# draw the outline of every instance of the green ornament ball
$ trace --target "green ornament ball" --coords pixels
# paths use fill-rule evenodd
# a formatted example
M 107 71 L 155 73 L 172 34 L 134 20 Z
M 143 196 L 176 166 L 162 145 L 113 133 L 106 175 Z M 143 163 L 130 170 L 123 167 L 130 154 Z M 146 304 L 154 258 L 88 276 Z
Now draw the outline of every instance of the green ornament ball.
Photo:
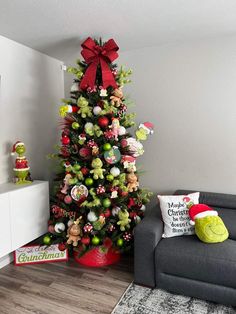
M 92 244 L 94 245 L 98 245 L 100 242 L 100 238 L 98 236 L 94 236 L 92 239 Z
M 92 186 L 93 184 L 93 179 L 91 178 L 86 178 L 85 180 L 85 184 L 88 186 Z
M 108 174 L 106 177 L 106 179 L 110 182 L 112 182 L 114 180 L 114 176 L 112 174 Z
M 79 169 L 81 168 L 79 164 L 75 164 L 73 167 L 75 171 L 81 170 Z
M 105 143 L 103 146 L 103 150 L 105 151 L 109 151 L 112 147 L 110 143 Z
M 79 123 L 77 122 L 73 122 L 72 124 L 72 128 L 76 130 L 80 127 Z
M 102 202 L 103 206 L 106 208 L 110 207 L 111 203 L 111 202 L 109 198 L 105 198 Z
M 120 238 L 116 241 L 118 242 L 116 243 L 118 247 L 122 247 L 124 242 L 124 240 Z
M 52 241 L 51 237 L 49 235 L 45 235 L 43 238 L 43 243 L 46 245 L 50 245 Z

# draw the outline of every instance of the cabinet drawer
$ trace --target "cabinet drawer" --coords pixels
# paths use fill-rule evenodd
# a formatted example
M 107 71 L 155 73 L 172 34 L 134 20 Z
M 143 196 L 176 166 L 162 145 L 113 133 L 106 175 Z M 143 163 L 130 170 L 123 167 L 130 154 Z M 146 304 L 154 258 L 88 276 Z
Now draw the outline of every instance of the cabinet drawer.
M 22 189 L 14 191 L 9 193 L 10 201 L 10 215 L 11 221 L 12 243 L 12 251 L 27 243 L 35 239 L 43 234 L 47 231 L 47 223 L 49 216 L 49 208 L 48 187 L 48 183 L 43 183 L 35 185 L 29 186 L 28 185 L 27 189 Z
M 5 193 L 7 194 L 0 194 L 0 208 L 1 222 L 0 235 L 0 257 L 5 255 L 11 252 L 11 230 L 10 217 L 9 198 L 9 194 Z

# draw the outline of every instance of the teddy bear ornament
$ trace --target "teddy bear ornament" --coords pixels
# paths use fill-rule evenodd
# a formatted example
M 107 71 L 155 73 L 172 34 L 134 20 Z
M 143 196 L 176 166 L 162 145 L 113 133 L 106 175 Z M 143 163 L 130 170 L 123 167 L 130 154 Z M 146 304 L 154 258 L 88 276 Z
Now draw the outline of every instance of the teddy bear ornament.
M 26 150 L 24 142 L 18 141 L 13 145 L 12 151 L 12 155 L 18 154 L 15 161 L 14 174 L 15 175 L 14 180 L 15 184 L 25 184 L 32 183 L 32 181 L 30 177 L 30 171 L 29 173 L 30 168 L 28 164 L 28 161 L 24 155 Z

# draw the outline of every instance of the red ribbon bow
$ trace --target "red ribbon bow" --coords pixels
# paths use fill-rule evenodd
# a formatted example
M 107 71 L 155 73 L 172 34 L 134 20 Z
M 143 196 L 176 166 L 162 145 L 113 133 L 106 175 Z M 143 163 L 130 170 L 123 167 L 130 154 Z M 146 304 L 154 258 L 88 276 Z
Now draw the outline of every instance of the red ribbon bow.
M 113 88 L 117 88 L 117 85 L 115 81 L 114 76 L 108 64 L 112 62 L 118 57 L 117 51 L 119 48 L 113 39 L 108 40 L 103 46 L 100 46 L 95 43 L 94 40 L 89 37 L 83 42 L 82 47 L 83 49 L 81 53 L 85 61 L 89 65 L 80 83 L 80 88 L 85 89 L 89 87 L 93 89 L 95 85 L 97 67 L 100 63 L 102 75 L 103 88 L 107 88 L 108 86 L 112 86 Z

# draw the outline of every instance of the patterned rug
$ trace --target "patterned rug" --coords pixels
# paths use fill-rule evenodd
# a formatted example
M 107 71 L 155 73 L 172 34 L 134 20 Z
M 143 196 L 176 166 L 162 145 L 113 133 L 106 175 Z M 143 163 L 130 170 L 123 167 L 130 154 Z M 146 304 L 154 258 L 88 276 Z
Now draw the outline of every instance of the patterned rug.
M 235 314 L 236 310 L 231 307 L 229 307 L 193 298 L 172 294 L 168 292 L 158 289 L 151 289 L 139 286 L 132 283 L 127 289 L 114 309 L 112 314 Z

